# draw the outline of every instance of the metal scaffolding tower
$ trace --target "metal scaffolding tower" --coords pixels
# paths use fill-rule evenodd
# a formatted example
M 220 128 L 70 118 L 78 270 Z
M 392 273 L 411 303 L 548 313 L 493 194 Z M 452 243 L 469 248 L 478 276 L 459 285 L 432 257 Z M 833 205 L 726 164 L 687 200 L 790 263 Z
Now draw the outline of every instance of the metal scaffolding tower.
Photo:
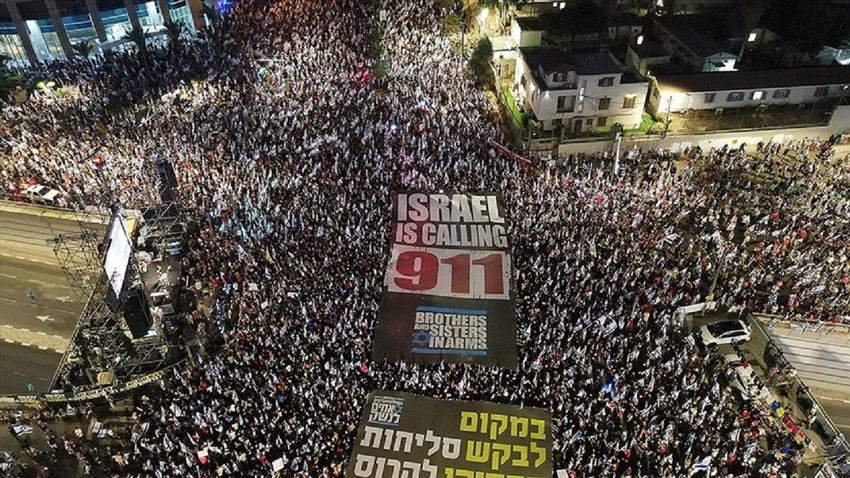
M 121 209 L 99 167 L 101 163 L 90 165 L 101 183 L 100 194 L 88 199 L 101 206 L 77 208 L 77 221 L 80 227 L 80 233 L 61 235 L 53 240 L 55 253 L 72 287 L 86 305 L 55 377 L 52 388 L 96 388 L 100 386 L 121 384 L 160 369 L 176 361 L 178 354 L 173 353 L 171 339 L 177 324 L 185 318 L 185 311 L 180 310 L 154 314 L 150 307 L 152 303 L 136 258 L 137 248 L 131 238 L 131 252 L 123 287 L 113 288 L 104 270 L 102 259 L 109 245 L 107 241 L 107 227 L 114 221 L 122 221 Z M 163 204 L 146 205 L 133 210 L 145 229 L 145 251 L 167 255 L 179 254 L 185 242 L 185 222 L 182 208 L 178 202 L 171 201 Z M 128 293 L 131 288 L 142 297 L 139 303 L 132 306 L 150 319 L 152 334 L 134 339 L 129 324 Z M 102 145 L 80 163 L 95 157 L 106 145 Z

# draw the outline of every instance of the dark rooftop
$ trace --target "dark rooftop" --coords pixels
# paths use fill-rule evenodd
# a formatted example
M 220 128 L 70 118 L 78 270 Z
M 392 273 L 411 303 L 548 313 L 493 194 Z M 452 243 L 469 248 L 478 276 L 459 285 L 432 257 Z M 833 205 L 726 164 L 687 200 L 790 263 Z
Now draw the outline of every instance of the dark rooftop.
M 527 31 L 540 31 L 544 30 L 542 24 L 538 18 L 534 17 L 521 17 L 515 19 L 522 30 Z
M 721 52 L 734 53 L 734 49 L 728 45 L 728 40 L 741 39 L 743 28 L 739 14 L 698 14 L 694 15 L 679 15 L 655 20 L 696 54 L 702 57 L 707 57 Z
M 669 57 L 670 55 L 658 42 L 644 42 L 643 44 L 639 45 L 635 43 L 630 44 L 629 47 L 637 54 L 639 58 L 646 58 Z
M 618 26 L 633 25 L 635 26 L 642 25 L 642 19 L 632 12 L 615 12 L 611 17 L 609 22 L 609 26 Z
M 827 66 L 821 67 L 779 69 L 755 71 L 735 71 L 656 76 L 659 86 L 693 92 L 712 91 L 748 90 L 774 88 L 784 88 L 802 86 L 813 86 L 843 84 L 850 84 L 850 66 Z
M 580 75 L 593 75 L 622 72 L 622 68 L 613 58 L 607 50 L 599 51 L 578 51 L 568 52 L 562 49 L 551 47 L 535 47 L 531 48 L 521 48 L 521 52 L 530 68 L 535 71 L 540 66 L 546 74 L 558 71 L 575 71 Z

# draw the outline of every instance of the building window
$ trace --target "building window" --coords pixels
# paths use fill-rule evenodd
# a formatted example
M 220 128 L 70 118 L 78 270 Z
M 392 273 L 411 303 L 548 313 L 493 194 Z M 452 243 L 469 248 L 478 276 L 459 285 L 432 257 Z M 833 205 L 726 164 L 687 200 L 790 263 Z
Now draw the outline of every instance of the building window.
M 609 109 L 610 105 L 610 98 L 605 97 L 607 98 L 600 98 L 599 100 L 599 104 L 598 109 L 601 110 L 605 110 Z
M 733 92 L 728 94 L 727 99 L 728 102 L 742 101 L 744 98 L 744 93 L 742 92 Z
M 628 95 L 624 98 L 623 107 L 625 109 L 634 108 L 635 106 L 636 100 L 636 96 L 632 95 Z
M 596 126 L 599 127 L 605 127 L 607 122 L 607 117 L 598 117 L 596 122 Z
M 557 108 L 559 111 L 563 111 L 569 109 L 567 106 L 567 101 L 568 97 L 566 96 L 559 96 L 557 102 Z
M 614 77 L 604 77 L 599 80 L 598 85 L 598 86 L 603 87 L 608 87 L 613 86 L 614 82 Z
M 773 94 L 773 98 L 776 99 L 784 99 L 789 97 L 790 95 L 790 90 L 788 89 L 779 89 L 781 90 L 776 90 Z
M 716 93 L 706 93 L 704 97 L 704 103 L 712 103 L 715 101 Z
M 764 91 L 755 91 L 750 94 L 750 99 L 758 101 L 764 98 Z
M 118 9 L 101 11 L 101 18 L 107 34 L 108 41 L 115 41 L 123 39 L 126 32 L 132 28 L 126 8 L 116 8 Z
M 10 22 L 4 22 L 0 21 L 0 54 L 5 55 L 12 59 L 6 65 L 13 66 L 23 66 L 29 62 L 27 55 L 14 24 Z
M 97 39 L 97 35 L 93 25 L 89 14 L 81 14 L 72 16 L 62 17 L 62 21 L 68 34 L 69 38 L 72 43 L 83 42 Z
M 563 77 L 563 73 L 558 72 L 554 74 L 554 82 L 562 82 L 564 81 Z
M 558 127 L 562 125 L 562 118 L 556 118 L 552 120 L 552 126 L 554 127 Z
M 41 31 L 41 35 L 44 40 L 44 45 L 46 49 L 41 52 L 43 58 L 49 58 L 53 59 L 58 58 L 65 58 L 65 50 L 62 49 L 62 44 L 59 40 L 59 34 L 56 33 L 56 26 L 54 25 L 52 20 L 44 19 L 34 21 Z
M 816 97 L 824 97 L 828 96 L 829 90 L 829 86 L 824 86 L 816 88 L 816 89 L 813 96 Z
M 194 28 L 194 22 L 191 16 L 191 12 L 185 0 L 168 0 L 168 5 L 172 20 L 175 23 L 182 20 L 184 24 L 190 28 Z

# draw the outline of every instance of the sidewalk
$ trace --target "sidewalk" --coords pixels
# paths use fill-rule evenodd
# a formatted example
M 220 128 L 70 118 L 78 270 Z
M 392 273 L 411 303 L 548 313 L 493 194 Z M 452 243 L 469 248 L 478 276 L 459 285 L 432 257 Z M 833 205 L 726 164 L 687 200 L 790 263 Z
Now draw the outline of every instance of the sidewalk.
M 690 147 L 699 146 L 706 152 L 712 147 L 719 148 L 728 143 L 730 147 L 739 146 L 743 143 L 750 145 L 755 145 L 759 142 L 783 142 L 791 140 L 797 141 L 806 138 L 816 138 L 827 139 L 833 134 L 842 132 L 828 126 L 822 127 L 796 128 L 722 132 L 699 134 L 668 134 L 665 139 L 658 135 L 634 134 L 626 134 L 622 141 L 621 151 L 626 152 L 636 147 L 645 150 L 668 149 L 675 153 Z M 566 143 L 558 146 L 558 154 L 563 155 L 574 154 L 579 152 L 590 153 L 612 152 L 616 146 L 616 142 L 612 140 L 576 143 Z
M 41 217 L 71 221 L 78 221 L 81 213 L 75 211 L 20 202 L 4 200 L 0 200 L 0 211 L 19 214 L 26 214 Z M 109 224 L 109 216 L 96 212 L 88 213 L 88 217 L 94 222 L 102 224 Z
M 770 328 L 770 317 L 757 317 L 765 326 L 771 338 L 782 351 L 786 358 L 797 370 L 799 375 L 809 386 L 837 394 L 839 398 L 850 398 L 850 359 L 850 328 L 823 325 L 820 329 L 816 329 L 814 323 L 803 330 L 798 325 L 780 321 Z

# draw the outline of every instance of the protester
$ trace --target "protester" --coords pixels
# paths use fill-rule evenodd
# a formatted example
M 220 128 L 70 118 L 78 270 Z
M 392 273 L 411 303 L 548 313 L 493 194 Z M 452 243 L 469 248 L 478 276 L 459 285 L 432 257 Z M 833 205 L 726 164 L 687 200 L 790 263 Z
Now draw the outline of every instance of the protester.
M 491 106 L 452 50 L 439 21 L 448 12 L 428 2 L 333 0 L 238 1 L 211 30 L 178 45 L 38 66 L 68 88 L 69 94 L 36 93 L 25 104 L 2 108 L 3 182 L 10 191 L 33 181 L 61 189 L 70 208 L 110 200 L 129 207 L 158 201 L 155 161 L 172 160 L 179 178 L 181 199 L 203 226 L 184 267 L 193 283 L 216 293 L 208 318 L 197 317 L 203 344 L 190 365 L 171 371 L 160 393 L 135 397 L 135 418 L 126 444 L 105 458 L 80 451 L 93 476 L 269 476 L 273 460 L 283 457 L 286 476 L 342 476 L 367 394 L 377 387 L 450 399 L 483 400 L 547 408 L 553 412 L 554 464 L 576 477 L 685 477 L 710 467 L 720 476 L 791 476 L 802 455 L 785 432 L 732 392 L 719 354 L 701 351 L 675 317 L 676 308 L 703 301 L 719 267 L 716 294 L 722 304 L 818 321 L 847 322 L 850 294 L 848 163 L 833 159 L 831 143 L 816 141 L 760 145 L 753 154 L 729 148 L 704 152 L 638 151 L 627 172 L 615 178 L 602 158 L 581 156 L 528 166 L 496 154 L 487 141 L 505 141 L 492 119 Z M 502 192 L 509 211 L 520 361 L 518 371 L 444 363 L 425 365 L 371 361 L 371 341 L 388 253 L 388 226 L 392 193 L 406 189 Z M 376 36 L 391 64 L 385 78 L 370 73 Z M 69 385 L 79 370 L 63 375 Z

